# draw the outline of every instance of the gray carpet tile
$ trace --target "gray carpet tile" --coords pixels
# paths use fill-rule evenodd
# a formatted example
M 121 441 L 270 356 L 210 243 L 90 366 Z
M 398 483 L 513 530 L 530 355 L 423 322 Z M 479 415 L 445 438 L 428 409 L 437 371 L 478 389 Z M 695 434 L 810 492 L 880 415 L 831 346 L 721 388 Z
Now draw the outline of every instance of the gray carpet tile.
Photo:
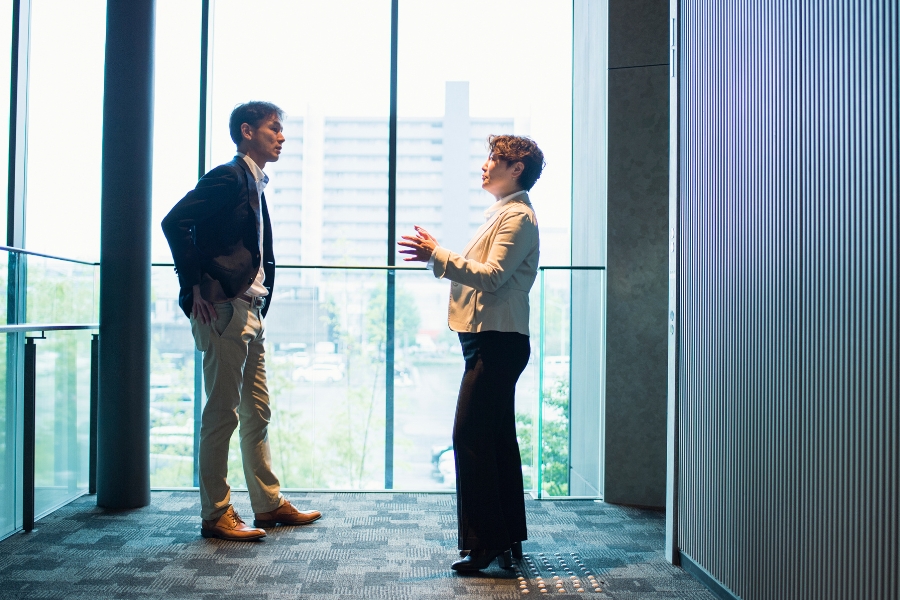
M 684 571 L 665 562 L 663 555 L 664 519 L 662 513 L 587 501 L 526 501 L 530 539 L 524 543 L 525 556 L 507 571 L 495 564 L 480 574 L 461 576 L 448 568 L 456 556 L 455 497 L 447 494 L 364 493 L 296 493 L 287 495 L 299 509 L 321 509 L 324 518 L 308 526 L 271 528 L 263 541 L 243 543 L 203 539 L 199 534 L 199 498 L 196 492 L 153 492 L 151 505 L 142 509 L 115 511 L 96 508 L 94 496 L 85 496 L 40 520 L 32 533 L 18 533 L 0 543 L 0 599 L 106 600 L 118 598 L 316 600 L 360 599 L 421 600 L 444 598 L 503 600 L 534 597 L 620 599 L 714 599 L 714 595 Z M 249 521 L 253 520 L 246 493 L 233 494 L 236 510 Z

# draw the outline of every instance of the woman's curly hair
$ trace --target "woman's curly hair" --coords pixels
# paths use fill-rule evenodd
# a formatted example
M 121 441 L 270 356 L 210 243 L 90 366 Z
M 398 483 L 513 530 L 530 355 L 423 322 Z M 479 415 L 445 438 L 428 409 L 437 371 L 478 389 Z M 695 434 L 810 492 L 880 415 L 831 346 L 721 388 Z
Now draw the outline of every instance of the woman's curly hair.
M 518 180 L 523 189 L 529 192 L 540 176 L 545 164 L 543 153 L 535 142 L 527 137 L 508 135 L 489 135 L 487 141 L 490 151 L 494 156 L 510 163 L 523 162 L 524 169 Z

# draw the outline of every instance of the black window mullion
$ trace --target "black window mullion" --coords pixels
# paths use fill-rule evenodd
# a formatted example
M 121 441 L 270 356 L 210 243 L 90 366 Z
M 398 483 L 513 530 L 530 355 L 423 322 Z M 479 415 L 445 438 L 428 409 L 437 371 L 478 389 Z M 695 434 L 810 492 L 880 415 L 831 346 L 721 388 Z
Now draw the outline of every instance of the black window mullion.
M 391 0 L 390 112 L 389 117 L 388 217 L 387 258 L 387 266 L 395 266 L 396 214 L 397 133 L 397 80 L 398 46 L 398 8 L 399 0 Z M 387 272 L 386 307 L 385 387 L 386 400 L 385 417 L 385 489 L 393 489 L 394 429 L 394 368 L 395 328 L 395 289 L 396 279 L 394 270 L 390 268 Z

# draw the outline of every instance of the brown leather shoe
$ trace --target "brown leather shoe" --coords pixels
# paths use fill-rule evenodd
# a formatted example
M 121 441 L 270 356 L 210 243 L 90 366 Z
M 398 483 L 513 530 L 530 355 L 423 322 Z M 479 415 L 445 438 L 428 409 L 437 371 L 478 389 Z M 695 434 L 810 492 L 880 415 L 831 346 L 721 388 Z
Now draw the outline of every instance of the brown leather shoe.
M 259 527 L 273 527 L 277 524 L 288 525 L 302 525 L 310 523 L 320 518 L 322 514 L 317 510 L 305 511 L 300 511 L 291 505 L 289 501 L 285 500 L 283 504 L 273 511 L 265 513 L 255 513 L 254 526 Z
M 232 507 L 230 505 L 226 512 L 217 520 L 203 520 L 201 527 L 201 535 L 205 538 L 217 538 L 234 541 L 250 541 L 259 539 L 266 536 L 266 532 L 262 529 L 248 527 Z

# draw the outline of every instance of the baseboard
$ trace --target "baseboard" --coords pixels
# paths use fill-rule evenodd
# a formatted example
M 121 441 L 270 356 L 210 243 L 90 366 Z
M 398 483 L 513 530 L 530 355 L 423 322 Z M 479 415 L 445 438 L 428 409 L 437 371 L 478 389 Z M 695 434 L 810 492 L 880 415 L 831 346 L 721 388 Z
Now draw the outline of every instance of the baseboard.
M 684 553 L 679 551 L 679 557 L 682 568 L 703 584 L 715 595 L 721 600 L 741 600 L 738 596 L 717 580 L 705 569 Z

